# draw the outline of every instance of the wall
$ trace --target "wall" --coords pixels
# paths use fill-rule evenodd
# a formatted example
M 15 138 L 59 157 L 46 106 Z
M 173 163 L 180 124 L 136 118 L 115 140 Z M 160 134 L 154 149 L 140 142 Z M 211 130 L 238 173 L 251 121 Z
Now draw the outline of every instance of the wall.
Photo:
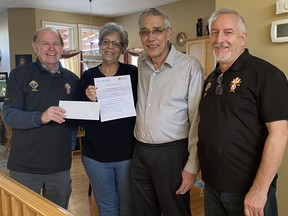
M 231 8 L 237 10 L 245 19 L 247 23 L 248 39 L 247 47 L 248 47 L 251 53 L 264 59 L 274 64 L 278 67 L 283 70 L 288 78 L 288 66 L 287 61 L 288 47 L 288 43 L 272 43 L 270 37 L 270 31 L 271 23 L 276 20 L 283 19 L 288 19 L 288 13 L 276 15 L 275 10 L 276 12 L 275 0 L 252 0 L 233 0 L 235 1 L 227 0 L 216 0 L 216 8 Z M 288 206 L 287 208 L 288 200 L 288 174 L 287 170 L 288 156 L 288 151 L 286 150 L 283 161 L 278 173 L 279 175 L 277 196 L 278 200 L 279 214 L 281 216 L 288 215 Z M 249 5 L 249 10 L 247 10 L 247 5 Z
M 11 68 L 12 70 L 15 66 L 15 55 L 18 54 L 33 54 L 32 43 L 32 36 L 35 30 L 35 9 L 9 9 L 8 12 L 9 33 L 10 57 L 10 62 Z
M 158 7 L 167 14 L 172 25 L 173 33 L 172 42 L 178 50 L 182 51 L 186 51 L 185 45 L 180 47 L 175 43 L 177 33 L 182 32 L 186 34 L 187 38 L 191 38 L 196 37 L 196 24 L 199 18 L 203 18 L 203 30 L 205 26 L 208 18 L 215 8 L 215 0 L 181 0 L 181 1 L 163 6 Z M 115 21 L 119 23 L 126 29 L 129 34 L 129 47 L 141 47 L 141 42 L 139 38 L 138 31 L 138 19 L 140 12 L 129 15 L 116 18 Z

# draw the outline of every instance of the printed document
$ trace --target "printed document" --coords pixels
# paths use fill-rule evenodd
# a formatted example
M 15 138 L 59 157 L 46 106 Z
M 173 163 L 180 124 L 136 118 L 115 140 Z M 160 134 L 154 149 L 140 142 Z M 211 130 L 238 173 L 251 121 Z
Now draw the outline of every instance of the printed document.
M 97 88 L 96 92 L 98 101 L 100 106 L 100 118 L 102 122 L 134 116 L 136 116 L 136 113 L 134 103 L 131 83 L 130 79 L 130 75 L 126 75 L 122 76 L 118 76 L 98 78 L 93 79 Z

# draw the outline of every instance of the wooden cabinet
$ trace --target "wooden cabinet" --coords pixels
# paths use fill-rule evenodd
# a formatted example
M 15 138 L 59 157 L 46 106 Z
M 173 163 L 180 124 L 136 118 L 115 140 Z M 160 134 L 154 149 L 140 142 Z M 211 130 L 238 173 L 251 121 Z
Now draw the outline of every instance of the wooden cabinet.
M 186 42 L 186 52 L 187 54 L 195 57 L 199 60 L 202 65 L 203 69 L 204 76 L 205 80 L 207 76 L 214 70 L 216 62 L 211 48 L 209 35 L 204 37 L 199 37 L 191 39 L 187 39 Z

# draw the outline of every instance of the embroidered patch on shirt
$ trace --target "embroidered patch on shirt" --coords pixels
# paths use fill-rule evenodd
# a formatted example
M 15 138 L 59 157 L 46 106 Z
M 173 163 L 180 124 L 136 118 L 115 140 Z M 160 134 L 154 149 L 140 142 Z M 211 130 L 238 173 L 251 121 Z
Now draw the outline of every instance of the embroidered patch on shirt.
M 237 86 L 240 86 L 241 82 L 241 79 L 238 77 L 237 77 L 231 81 L 230 86 L 230 92 L 233 92 L 234 93 L 236 89 Z
M 68 96 L 71 92 L 71 87 L 69 83 L 66 83 L 64 87 L 65 87 L 67 95 L 68 93 Z
M 33 80 L 29 83 L 29 84 L 32 89 L 32 91 L 38 91 L 37 88 L 39 85 L 37 81 Z

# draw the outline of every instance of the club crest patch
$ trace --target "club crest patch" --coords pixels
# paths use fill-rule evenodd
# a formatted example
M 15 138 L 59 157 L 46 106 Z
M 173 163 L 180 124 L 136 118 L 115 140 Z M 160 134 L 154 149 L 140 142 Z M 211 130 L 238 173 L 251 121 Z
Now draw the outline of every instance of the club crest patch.
M 37 81 L 33 80 L 29 83 L 29 85 L 32 89 L 32 91 L 38 91 L 37 88 L 39 85 Z
M 64 86 L 65 89 L 67 94 L 70 95 L 71 93 L 71 85 L 68 83 L 67 82 Z

